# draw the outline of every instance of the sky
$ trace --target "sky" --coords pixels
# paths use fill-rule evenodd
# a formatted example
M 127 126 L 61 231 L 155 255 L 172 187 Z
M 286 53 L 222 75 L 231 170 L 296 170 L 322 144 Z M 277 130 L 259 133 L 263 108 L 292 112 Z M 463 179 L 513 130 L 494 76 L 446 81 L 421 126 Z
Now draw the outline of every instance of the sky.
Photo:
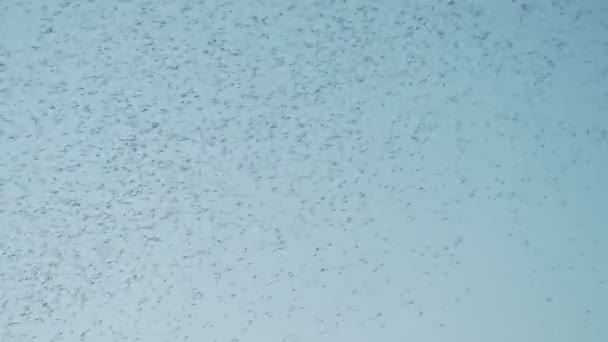
M 0 342 L 191 341 L 229 342 L 370 341 L 502 341 L 608 342 L 608 181 L 608 3 L 604 1 L 476 0 L 284 1 L 0 0 Z

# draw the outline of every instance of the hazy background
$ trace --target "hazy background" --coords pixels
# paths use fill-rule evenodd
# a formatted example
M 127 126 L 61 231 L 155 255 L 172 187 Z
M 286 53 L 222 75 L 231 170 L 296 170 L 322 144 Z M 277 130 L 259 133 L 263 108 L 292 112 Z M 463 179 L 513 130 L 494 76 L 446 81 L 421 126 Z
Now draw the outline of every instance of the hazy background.
M 1 0 L 0 5 L 0 341 L 289 341 L 552 341 L 608 342 L 608 50 L 608 5 L 607 1 L 542 0 L 256 1 L 35 1 Z

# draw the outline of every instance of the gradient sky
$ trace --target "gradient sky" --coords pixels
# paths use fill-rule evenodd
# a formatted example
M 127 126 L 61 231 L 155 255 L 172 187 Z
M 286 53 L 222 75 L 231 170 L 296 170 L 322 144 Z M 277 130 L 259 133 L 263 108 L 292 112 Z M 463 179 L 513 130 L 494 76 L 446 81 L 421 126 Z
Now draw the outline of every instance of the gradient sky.
M 59 341 L 261 341 L 383 341 L 608 342 L 608 206 L 608 4 L 604 1 L 383 0 L 379 1 L 18 1 L 0 0 L 0 342 Z

